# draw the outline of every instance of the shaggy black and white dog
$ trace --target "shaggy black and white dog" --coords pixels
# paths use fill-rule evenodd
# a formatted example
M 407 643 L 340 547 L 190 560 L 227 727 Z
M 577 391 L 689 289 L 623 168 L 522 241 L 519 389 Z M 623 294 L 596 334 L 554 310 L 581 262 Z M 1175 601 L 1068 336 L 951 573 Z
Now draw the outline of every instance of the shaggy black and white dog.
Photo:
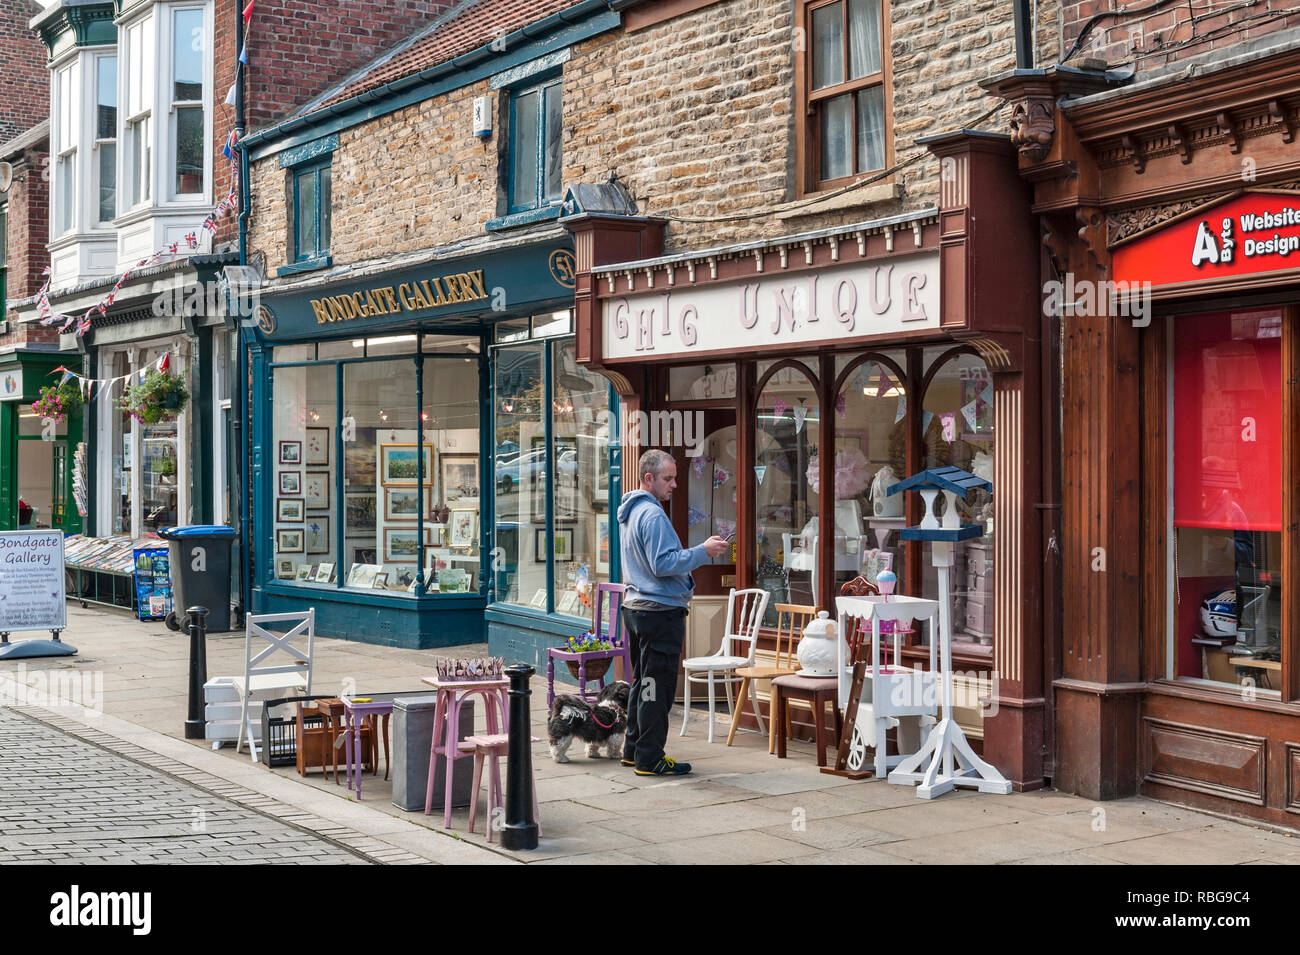
M 600 754 L 600 747 L 605 746 L 607 758 L 620 758 L 627 724 L 627 708 L 631 687 L 626 681 L 615 681 L 604 687 L 594 703 L 589 703 L 576 695 L 560 695 L 555 697 L 547 726 L 551 755 L 556 763 L 568 762 L 566 751 L 576 738 L 585 742 L 588 757 L 597 758 Z

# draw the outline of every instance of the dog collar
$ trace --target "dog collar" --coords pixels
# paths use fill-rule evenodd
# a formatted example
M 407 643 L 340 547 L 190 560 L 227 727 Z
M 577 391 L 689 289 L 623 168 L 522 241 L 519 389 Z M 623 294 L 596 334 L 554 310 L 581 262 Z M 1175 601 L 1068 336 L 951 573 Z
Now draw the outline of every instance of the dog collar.
M 615 719 L 609 724 L 602 723 L 596 714 L 597 708 L 593 705 L 592 712 L 592 717 L 596 724 L 603 729 L 608 730 L 612 728 L 618 721 L 618 714 L 621 714 L 621 709 L 615 705 L 611 705 L 611 709 L 614 709 L 616 714 Z

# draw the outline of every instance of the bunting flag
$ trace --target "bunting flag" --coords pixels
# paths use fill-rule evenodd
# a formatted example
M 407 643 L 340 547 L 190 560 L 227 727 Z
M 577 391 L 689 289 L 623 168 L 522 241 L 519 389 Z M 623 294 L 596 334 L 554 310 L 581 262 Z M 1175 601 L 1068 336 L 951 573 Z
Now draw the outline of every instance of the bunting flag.
M 979 394 L 979 398 L 987 405 L 992 405 L 994 398 L 994 390 L 991 382 L 986 384 Z
M 761 486 L 767 470 L 767 466 L 759 465 L 754 465 L 754 471 L 758 485 Z
M 246 27 L 250 23 L 253 13 L 255 0 L 249 0 L 248 4 L 243 10 L 243 19 Z
M 726 484 L 733 477 L 732 473 L 720 466 L 715 466 L 713 477 L 713 489 L 716 489 Z
M 688 526 L 693 527 L 707 519 L 708 515 L 693 506 L 688 509 Z
M 801 406 L 793 409 L 795 424 L 795 430 L 796 434 L 800 433 L 808 413 L 808 409 Z
M 907 400 L 905 394 L 900 394 L 898 398 L 898 403 L 894 423 L 896 424 L 904 418 L 907 408 Z
M 692 470 L 694 477 L 698 478 L 702 477 L 703 471 L 706 464 L 709 460 L 705 454 L 699 454 L 693 459 L 692 466 Z
M 846 396 L 842 391 L 836 398 L 834 406 L 837 416 L 842 420 L 846 417 Z
M 248 65 L 247 52 L 247 37 L 245 37 L 244 43 L 239 55 L 238 62 L 241 64 Z
M 790 407 L 779 395 L 773 399 L 773 413 L 775 417 L 779 418 L 783 417 L 786 410 Z
M 926 411 L 923 413 L 922 432 L 923 436 L 927 434 L 934 415 L 930 412 Z
M 886 393 L 893 385 L 892 380 L 886 371 L 883 366 L 878 366 L 880 375 L 879 383 L 876 394 L 876 398 L 884 397 Z
M 960 408 L 961 412 L 970 430 L 972 431 L 976 430 L 976 422 L 978 411 L 977 404 L 977 400 L 973 400 Z
M 940 418 L 943 438 L 946 442 L 950 443 L 955 440 L 956 436 L 955 420 L 956 414 L 952 412 L 940 413 Z

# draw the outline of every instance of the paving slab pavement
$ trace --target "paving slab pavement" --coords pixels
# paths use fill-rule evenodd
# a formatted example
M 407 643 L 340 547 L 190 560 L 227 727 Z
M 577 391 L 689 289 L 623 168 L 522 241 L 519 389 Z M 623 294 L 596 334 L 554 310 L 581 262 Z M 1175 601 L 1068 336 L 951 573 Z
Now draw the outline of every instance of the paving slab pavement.
M 786 761 L 768 755 L 766 737 L 741 732 L 732 748 L 725 746 L 725 721 L 719 718 L 713 744 L 707 743 L 703 710 L 694 714 L 686 738 L 679 737 L 680 715 L 669 732 L 669 753 L 696 766 L 693 776 L 670 780 L 640 778 L 617 762 L 571 750 L 568 764 L 552 763 L 544 741 L 533 744 L 533 772 L 541 808 L 542 839 L 538 851 L 510 853 L 467 831 L 467 809 L 456 809 L 451 830 L 442 829 L 442 813 L 405 812 L 392 804 L 391 780 L 366 774 L 361 800 L 318 772 L 300 778 L 293 767 L 269 769 L 247 756 L 182 738 L 186 707 L 188 637 L 119 612 L 69 606 L 68 642 L 79 648 L 78 656 L 0 665 L 0 699 L 18 700 L 16 681 L 88 672 L 102 678 L 102 691 L 83 705 L 18 705 L 19 712 L 193 785 L 233 803 L 332 841 L 368 861 L 456 864 L 699 864 L 703 863 L 908 865 L 922 863 L 1132 864 L 1178 862 L 1253 864 L 1300 862 L 1300 843 L 1294 835 L 1139 798 L 1096 803 L 1052 790 L 996 797 L 962 790 L 925 802 L 912 789 L 876 780 L 854 781 L 818 772 L 811 744 L 792 743 Z M 427 691 L 421 682 L 438 656 L 472 657 L 487 653 L 482 643 L 435 651 L 416 651 L 317 637 L 312 693 Z M 208 675 L 233 675 L 242 671 L 243 633 L 209 636 Z M 545 738 L 545 676 L 532 680 L 532 735 Z

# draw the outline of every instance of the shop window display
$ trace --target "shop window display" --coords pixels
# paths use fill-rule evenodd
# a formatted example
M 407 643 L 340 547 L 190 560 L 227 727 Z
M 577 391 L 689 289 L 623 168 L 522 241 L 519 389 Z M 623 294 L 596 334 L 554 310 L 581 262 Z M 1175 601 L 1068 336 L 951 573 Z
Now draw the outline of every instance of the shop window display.
M 811 374 L 797 364 L 782 364 L 769 373 L 760 365 L 761 390 L 757 398 L 754 458 L 755 478 L 755 527 L 758 546 L 756 574 L 757 585 L 770 592 L 769 608 L 778 603 L 816 604 L 817 574 L 818 507 L 814 488 L 818 457 L 817 436 L 821 410 L 817 405 L 817 389 Z
M 495 544 L 504 561 L 496 570 L 496 601 L 585 619 L 590 613 L 591 587 L 610 578 L 615 535 L 612 525 L 609 456 L 612 419 L 609 383 L 576 364 L 572 340 L 535 341 L 499 347 L 495 353 Z M 552 323 L 533 320 L 533 338 L 545 334 Z M 548 558 L 554 575 L 548 578 Z
M 860 573 L 874 582 L 880 570 L 891 569 L 898 575 L 898 593 L 910 593 L 899 533 L 905 525 L 903 494 L 889 495 L 887 489 L 907 475 L 906 464 L 908 408 L 904 380 L 905 355 L 900 351 L 857 356 L 842 356 L 836 361 L 840 384 L 834 409 L 836 549 L 835 590 Z
M 1282 601 L 1281 316 L 1276 309 L 1172 318 L 1171 333 L 1172 529 L 1174 591 L 1171 614 L 1174 637 L 1170 667 L 1177 677 L 1210 680 L 1274 691 L 1281 689 L 1280 629 Z
M 417 407 L 417 373 L 413 356 L 339 364 L 330 361 L 275 368 L 273 394 L 275 426 L 271 450 L 275 577 L 305 585 L 417 595 L 421 567 L 426 593 L 471 593 L 479 590 L 479 504 L 478 359 L 426 357 L 423 362 L 424 409 Z M 353 358 L 369 356 L 368 342 L 357 340 Z M 281 349 L 275 360 L 310 357 Z M 406 347 L 417 350 L 416 337 L 411 335 Z
M 923 468 L 955 466 L 992 482 L 994 462 L 994 390 L 992 377 L 982 358 L 972 353 L 932 347 L 923 353 L 928 376 L 922 407 Z M 975 523 L 985 526 L 984 536 L 955 544 L 952 574 L 952 616 L 954 641 L 991 646 L 993 630 L 993 515 L 998 487 L 992 491 L 974 490 L 957 503 L 963 524 Z M 922 544 L 922 597 L 938 598 L 938 576 L 932 562 L 930 544 Z

